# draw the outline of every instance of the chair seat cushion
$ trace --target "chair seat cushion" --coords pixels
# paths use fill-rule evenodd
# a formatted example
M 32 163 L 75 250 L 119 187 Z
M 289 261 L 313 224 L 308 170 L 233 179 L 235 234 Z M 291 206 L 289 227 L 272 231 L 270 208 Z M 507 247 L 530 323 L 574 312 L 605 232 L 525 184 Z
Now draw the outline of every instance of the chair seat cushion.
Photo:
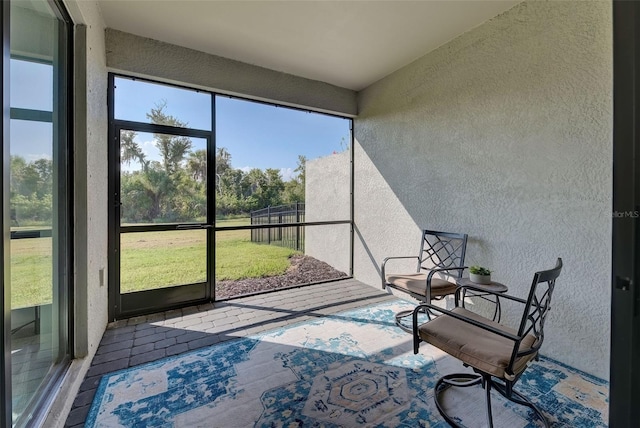
M 469 365 L 479 370 L 501 378 L 505 378 L 505 371 L 509 363 L 514 347 L 514 341 L 503 337 L 447 315 L 443 314 L 434 319 L 419 326 L 419 335 L 421 339 L 433 345 Z M 499 329 L 510 334 L 517 335 L 517 331 L 492 321 L 463 308 L 455 308 L 453 312 Z M 514 367 L 514 374 L 518 374 L 523 371 L 529 361 L 534 358 L 536 353 L 517 358 Z M 525 350 L 530 349 L 536 340 L 534 336 L 528 335 L 522 340 L 519 350 Z
M 427 273 L 410 273 L 408 274 L 390 274 L 386 275 L 386 279 L 387 285 L 400 290 L 421 296 L 425 296 Z M 454 294 L 457 288 L 456 284 L 439 278 L 432 278 L 431 283 L 431 297 L 438 297 Z

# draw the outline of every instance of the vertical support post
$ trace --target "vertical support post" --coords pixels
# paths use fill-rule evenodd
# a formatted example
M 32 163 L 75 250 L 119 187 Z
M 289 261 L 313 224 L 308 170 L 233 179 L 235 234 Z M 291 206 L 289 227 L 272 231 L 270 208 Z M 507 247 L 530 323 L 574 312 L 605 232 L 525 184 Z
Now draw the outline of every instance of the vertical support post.
M 615 1 L 611 3 L 613 8 L 613 191 L 612 236 L 611 333 L 609 417 L 609 425 L 618 428 L 635 427 L 640 416 L 640 407 L 635 404 L 640 396 L 640 369 L 637 362 L 640 351 L 640 305 L 636 302 L 640 295 L 639 283 L 640 275 L 637 262 L 640 246 L 640 224 L 636 218 L 640 205 L 640 164 L 637 157 L 639 142 L 640 119 L 638 114 L 640 103 L 639 85 L 640 81 L 640 6 L 637 2 Z
M 267 208 L 267 214 L 268 224 L 271 224 L 271 210 L 269 205 Z M 271 243 L 271 228 L 268 228 L 267 231 L 268 236 L 267 239 L 269 246 Z
M 251 235 L 251 242 L 256 242 L 256 233 L 255 235 L 256 230 L 254 229 L 253 229 L 250 231 Z M 253 225 L 254 223 L 254 211 L 250 211 L 250 224 Z
M 300 248 L 300 226 L 298 225 L 295 230 L 295 248 L 297 251 L 301 251 Z M 299 210 L 299 202 L 295 202 L 295 209 L 296 223 L 300 223 Z
M 88 235 L 89 227 L 89 220 L 88 199 L 90 194 L 88 187 L 88 144 L 87 115 L 88 109 L 87 62 L 88 58 L 87 35 L 87 26 L 77 23 L 74 30 L 73 60 L 74 64 L 73 74 L 74 88 L 72 138 L 73 171 L 72 176 L 73 190 L 70 196 L 74 201 L 75 208 L 70 211 L 74 216 L 73 225 L 74 232 L 70 237 L 73 248 L 73 257 L 75 265 L 75 275 L 72 275 L 73 302 L 69 308 L 69 315 L 73 321 L 73 332 L 71 336 L 73 344 L 73 357 L 83 357 L 89 354 L 89 332 L 86 327 L 89 317 L 88 288 L 81 285 L 89 282 L 89 239 Z M 108 284 L 108 313 L 113 313 L 111 306 L 115 299 L 110 290 L 112 286 Z M 113 239 L 108 232 L 107 236 L 108 242 Z M 107 281 L 112 280 L 107 270 Z M 108 153 L 107 163 L 111 162 Z
M 0 353 L 0 426 L 12 426 L 11 351 L 11 343 L 10 338 L 11 322 L 10 263 L 10 220 L 9 197 L 9 175 L 10 165 L 9 142 L 9 62 L 10 48 L 9 44 L 10 8 L 9 2 L 1 2 L 0 7 L 0 17 L 2 37 L 2 59 L 0 96 L 2 103 L 2 113 L 0 130 L 2 134 L 2 161 L 0 168 L 0 183 L 2 188 L 0 208 L 2 220 L 2 238 L 0 242 L 0 254 L 2 258 L 3 268 L 0 274 L 0 301 L 2 305 L 3 316 L 0 322 L 0 327 L 2 331 L 2 349 Z

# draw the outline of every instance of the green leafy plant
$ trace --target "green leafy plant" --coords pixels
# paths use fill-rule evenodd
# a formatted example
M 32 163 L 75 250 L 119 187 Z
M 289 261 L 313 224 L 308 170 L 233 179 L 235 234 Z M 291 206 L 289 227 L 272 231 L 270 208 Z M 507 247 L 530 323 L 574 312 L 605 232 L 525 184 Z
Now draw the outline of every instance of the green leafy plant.
M 476 265 L 469 267 L 469 272 L 476 275 L 490 275 L 492 271 L 484 267 Z

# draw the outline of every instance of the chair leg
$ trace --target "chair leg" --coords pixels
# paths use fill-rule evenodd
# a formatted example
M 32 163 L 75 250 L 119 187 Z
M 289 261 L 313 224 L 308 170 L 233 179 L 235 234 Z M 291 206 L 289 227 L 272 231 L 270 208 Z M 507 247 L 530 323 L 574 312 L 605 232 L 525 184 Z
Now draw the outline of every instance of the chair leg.
M 459 424 L 450 416 L 446 412 L 440 400 L 440 395 L 445 391 L 451 387 L 471 387 L 483 383 L 483 379 L 481 375 L 468 373 L 458 373 L 446 375 L 438 380 L 434 389 L 434 400 L 437 408 L 442 417 L 453 427 L 464 428 L 464 426 Z
M 534 405 L 531 401 L 521 394 L 512 388 L 507 388 L 507 386 L 497 382 L 490 380 L 496 390 L 507 399 L 517 404 L 523 405 L 530 408 L 537 416 L 543 423 L 546 428 L 549 428 L 549 424 L 546 418 L 537 406 Z
M 409 327 L 403 324 L 402 321 L 403 319 L 412 317 L 413 311 L 414 310 L 404 310 L 395 314 L 395 322 L 397 326 L 406 332 L 410 333 L 414 333 L 412 327 Z
M 478 374 L 468 373 L 457 373 L 447 375 L 439 379 L 434 388 L 434 401 L 439 412 L 449 425 L 453 427 L 464 428 L 464 425 L 459 424 L 455 419 L 446 412 L 440 398 L 441 394 L 451 387 L 469 387 L 481 384 L 485 392 L 485 397 L 487 424 L 488 427 L 493 428 L 493 422 L 491 402 L 491 391 L 492 387 L 508 400 L 518 404 L 526 406 L 533 410 L 536 415 L 542 422 L 546 428 L 550 428 L 547 420 L 540 410 L 524 396 L 511 388 L 508 388 L 503 384 L 494 381 L 490 375 L 483 373 Z
M 420 312 L 420 308 L 413 311 L 411 319 L 411 327 L 412 327 L 410 332 L 413 336 L 413 353 L 416 354 L 420 351 L 420 343 L 422 343 L 422 339 L 418 330 L 419 330 L 420 324 L 418 320 L 418 316 Z M 430 322 L 431 320 L 431 316 L 428 310 L 425 311 Z
M 415 310 L 412 316 L 412 324 L 413 346 L 413 351 L 414 355 L 419 353 L 419 348 L 422 341 L 419 335 L 418 314 Z
M 489 375 L 482 375 L 483 385 L 484 390 L 485 388 L 486 400 L 486 405 L 487 425 L 489 428 L 493 428 L 492 410 L 491 405 L 491 387 L 492 383 Z

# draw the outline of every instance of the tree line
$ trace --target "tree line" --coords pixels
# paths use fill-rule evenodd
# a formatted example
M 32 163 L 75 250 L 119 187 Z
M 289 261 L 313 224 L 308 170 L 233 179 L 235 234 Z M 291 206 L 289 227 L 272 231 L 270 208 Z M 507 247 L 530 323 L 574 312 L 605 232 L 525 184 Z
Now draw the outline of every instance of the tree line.
M 51 225 L 52 221 L 53 185 L 53 163 L 51 159 L 42 158 L 30 162 L 20 156 L 10 156 L 10 195 L 11 227 L 42 225 Z
M 120 158 L 123 165 L 137 163 L 139 167 L 132 171 L 122 170 L 120 180 L 121 219 L 123 223 L 139 223 L 205 221 L 207 205 L 206 185 L 207 177 L 207 150 L 193 150 L 193 143 L 189 137 L 155 134 L 153 143 L 160 153 L 160 160 L 149 159 L 136 139 L 136 131 L 122 130 L 120 137 Z M 306 157 L 299 156 L 294 178 L 284 181 L 280 170 L 271 168 L 263 170 L 256 168 L 246 171 L 231 167 L 231 153 L 225 148 L 216 148 L 215 164 L 215 190 L 216 216 L 242 215 L 261 208 L 305 201 L 305 175 Z M 12 226 L 22 226 L 51 224 L 52 218 L 53 164 L 51 159 L 28 160 L 19 156 L 12 156 L 10 164 L 10 192 Z M 186 128 L 186 123 L 166 113 L 166 102 L 160 102 L 145 115 L 152 123 Z
M 121 131 L 121 162 L 128 164 L 135 160 L 140 166 L 139 170 L 122 172 L 121 180 L 122 221 L 126 223 L 204 221 L 206 217 L 206 202 L 207 150 L 192 150 L 193 146 L 190 138 L 158 134 L 154 134 L 154 143 L 160 154 L 160 161 L 149 160 L 135 139 L 137 134 L 133 131 Z M 285 182 L 279 170 L 270 168 L 263 170 L 255 168 L 247 172 L 231 166 L 231 155 L 225 147 L 218 147 L 215 153 L 215 187 L 216 217 L 247 214 L 251 211 L 265 207 L 304 201 L 305 171 L 306 157 L 299 156 L 295 178 Z M 165 113 L 166 103 L 160 103 L 146 115 L 152 123 L 183 127 L 188 124 Z
M 231 156 L 225 147 L 217 148 L 216 155 L 216 211 L 218 215 L 241 214 L 270 206 L 274 206 L 305 201 L 305 179 L 306 157 L 299 155 L 294 177 L 288 181 L 284 182 L 280 170 L 271 168 L 263 170 L 255 168 L 246 172 L 240 169 L 234 169 L 231 165 Z

